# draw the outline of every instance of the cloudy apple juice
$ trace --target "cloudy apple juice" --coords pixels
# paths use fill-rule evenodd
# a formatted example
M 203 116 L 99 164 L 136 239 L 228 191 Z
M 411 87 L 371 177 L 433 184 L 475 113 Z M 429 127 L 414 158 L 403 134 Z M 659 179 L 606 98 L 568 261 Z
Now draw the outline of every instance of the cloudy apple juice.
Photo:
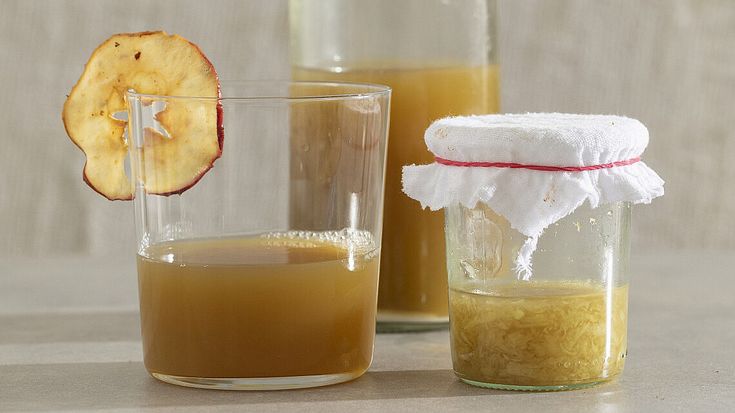
M 142 333 L 146 368 L 154 374 L 182 377 L 215 378 L 258 378 L 333 375 L 359 376 L 368 368 L 372 358 L 376 305 L 376 294 L 379 259 L 377 249 L 358 249 L 319 237 L 309 239 L 279 236 L 208 239 L 162 243 L 144 249 L 137 259 L 139 279 Z

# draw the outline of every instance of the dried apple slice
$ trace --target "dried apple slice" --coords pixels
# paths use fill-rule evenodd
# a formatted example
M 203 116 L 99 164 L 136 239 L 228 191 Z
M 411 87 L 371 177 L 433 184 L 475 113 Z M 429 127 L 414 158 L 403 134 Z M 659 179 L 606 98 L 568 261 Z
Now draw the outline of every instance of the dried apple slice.
M 111 200 L 130 200 L 133 195 L 133 186 L 125 171 L 125 162 L 128 152 L 128 143 L 124 138 L 125 122 L 113 117 L 115 113 L 125 111 L 124 95 L 129 88 L 141 94 L 202 97 L 220 97 L 219 81 L 213 66 L 197 46 L 182 37 L 158 31 L 113 35 L 94 51 L 77 83 L 72 89 L 64 105 L 62 117 L 67 133 L 71 139 L 86 155 L 83 178 L 94 190 Z M 221 154 L 223 140 L 222 111 L 218 100 L 171 99 L 155 117 L 169 137 L 153 129 L 146 129 L 146 137 L 140 153 L 142 166 L 140 177 L 148 193 L 167 195 L 180 193 L 191 187 L 212 167 L 213 163 Z

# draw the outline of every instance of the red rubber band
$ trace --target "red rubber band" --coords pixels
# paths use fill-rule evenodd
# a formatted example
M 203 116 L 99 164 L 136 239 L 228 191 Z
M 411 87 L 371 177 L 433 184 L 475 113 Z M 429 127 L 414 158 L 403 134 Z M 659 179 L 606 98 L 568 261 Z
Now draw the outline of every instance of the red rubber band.
M 540 171 L 565 172 L 576 172 L 606 169 L 634 164 L 640 161 L 641 157 L 636 157 L 626 160 L 603 164 L 587 166 L 556 166 L 534 165 L 514 163 L 498 162 L 468 162 L 448 160 L 437 156 L 434 160 L 440 164 L 452 166 L 469 167 L 491 167 L 498 168 L 527 169 Z

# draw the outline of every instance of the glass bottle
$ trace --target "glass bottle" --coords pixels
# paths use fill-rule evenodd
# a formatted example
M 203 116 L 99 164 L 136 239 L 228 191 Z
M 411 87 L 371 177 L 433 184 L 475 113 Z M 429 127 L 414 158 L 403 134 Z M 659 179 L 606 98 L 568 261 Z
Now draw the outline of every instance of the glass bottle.
M 299 80 L 331 80 L 368 82 L 388 85 L 393 89 L 386 177 L 385 205 L 378 308 L 378 331 L 399 331 L 428 329 L 446 326 L 448 320 L 444 228 L 443 214 L 420 209 L 401 193 L 401 166 L 431 162 L 434 158 L 424 145 L 423 132 L 433 120 L 450 115 L 496 113 L 499 108 L 495 0 L 290 0 L 291 58 L 293 77 Z M 326 199 L 328 194 L 317 194 L 313 197 Z

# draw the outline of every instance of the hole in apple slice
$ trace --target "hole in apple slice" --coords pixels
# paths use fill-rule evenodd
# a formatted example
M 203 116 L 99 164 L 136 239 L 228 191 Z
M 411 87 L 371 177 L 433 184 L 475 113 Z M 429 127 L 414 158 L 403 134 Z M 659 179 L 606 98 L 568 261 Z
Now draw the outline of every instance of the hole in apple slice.
M 110 117 L 113 119 L 127 123 L 128 119 L 128 115 L 127 111 L 118 111 L 111 114 Z
M 144 110 L 144 117 L 143 121 L 145 127 L 149 127 L 155 131 L 159 132 L 165 138 L 169 139 L 172 137 L 160 122 L 159 122 L 157 117 L 159 113 L 163 112 L 167 106 L 165 102 L 161 101 L 155 101 L 152 105 L 152 111 L 148 112 Z
M 166 103 L 161 101 L 154 101 L 149 105 L 153 107 L 151 111 L 146 110 L 142 112 L 142 129 L 150 129 L 161 134 L 164 138 L 171 139 L 171 136 L 164 126 L 155 117 L 166 109 Z M 127 111 L 118 111 L 111 114 L 110 117 L 115 120 L 125 122 L 126 141 L 127 143 L 128 131 L 128 115 Z

